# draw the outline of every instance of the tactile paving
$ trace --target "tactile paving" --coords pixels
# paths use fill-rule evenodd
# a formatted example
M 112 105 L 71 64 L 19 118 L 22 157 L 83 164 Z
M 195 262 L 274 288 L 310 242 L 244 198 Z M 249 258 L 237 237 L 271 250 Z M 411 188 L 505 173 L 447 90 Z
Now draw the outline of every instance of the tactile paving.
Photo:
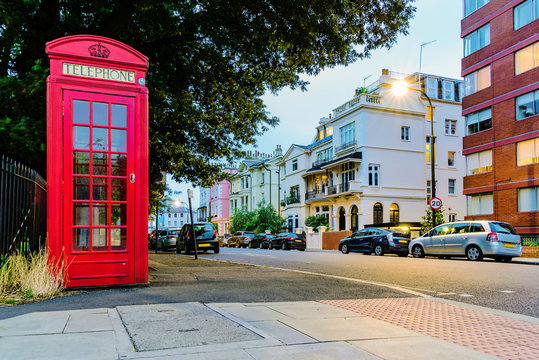
M 355 312 L 398 326 L 420 333 L 431 336 L 463 346 L 503 359 L 512 360 L 534 360 L 539 359 L 539 325 L 494 314 L 421 298 L 388 298 L 386 299 L 326 300 L 320 302 Z

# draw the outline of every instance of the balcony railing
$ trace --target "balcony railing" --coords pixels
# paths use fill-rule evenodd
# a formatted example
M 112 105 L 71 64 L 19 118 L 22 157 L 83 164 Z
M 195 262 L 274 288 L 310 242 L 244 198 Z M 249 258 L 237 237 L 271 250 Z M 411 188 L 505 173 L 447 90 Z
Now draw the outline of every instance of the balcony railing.
M 363 105 L 381 104 L 382 96 L 378 95 L 366 94 L 365 93 L 359 95 L 341 106 L 333 110 L 334 118 L 345 112 L 349 110 L 358 106 Z
M 341 146 L 336 147 L 335 152 L 338 153 L 343 150 L 350 147 L 355 146 L 357 143 L 357 141 L 355 140 L 342 144 Z
M 331 161 L 333 159 L 329 158 L 331 159 L 324 159 L 318 160 L 312 163 L 312 167 L 315 167 Z
M 346 182 L 346 183 L 335 185 L 328 188 L 328 195 L 333 195 L 350 191 L 350 183 Z
M 325 193 L 319 190 L 313 190 L 315 191 L 310 191 L 305 194 L 305 201 L 307 201 L 315 199 L 322 199 L 326 197 Z

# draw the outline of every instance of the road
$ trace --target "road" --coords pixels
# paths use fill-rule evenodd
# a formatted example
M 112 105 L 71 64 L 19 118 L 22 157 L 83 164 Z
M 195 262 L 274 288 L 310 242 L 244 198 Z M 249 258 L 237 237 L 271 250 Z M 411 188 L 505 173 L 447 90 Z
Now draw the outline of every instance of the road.
M 213 255 L 208 254 L 203 257 L 240 263 L 297 270 L 361 280 L 401 287 L 424 294 L 532 316 L 539 317 L 539 266 L 535 265 L 508 263 L 500 263 L 489 260 L 473 262 L 462 259 L 441 260 L 436 258 L 415 259 L 411 257 L 405 258 L 389 255 L 380 257 L 355 253 L 344 255 L 337 251 L 309 251 L 303 252 L 295 251 L 223 248 L 219 254 Z

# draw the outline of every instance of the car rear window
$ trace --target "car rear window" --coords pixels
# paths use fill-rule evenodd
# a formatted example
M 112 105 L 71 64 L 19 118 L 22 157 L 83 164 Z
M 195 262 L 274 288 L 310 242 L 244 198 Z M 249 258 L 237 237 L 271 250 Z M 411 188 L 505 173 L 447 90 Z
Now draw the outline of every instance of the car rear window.
M 203 224 L 195 224 L 194 227 L 196 232 L 199 232 L 200 230 L 209 231 L 214 231 L 214 227 L 213 224 L 207 223 Z
M 393 235 L 397 237 L 410 238 L 410 234 L 408 234 L 398 231 L 390 229 L 388 231 L 392 233 L 393 233 Z
M 254 233 L 250 232 L 244 232 L 244 235 L 242 235 L 250 238 L 252 238 L 256 235 Z
M 491 229 L 493 232 L 506 233 L 517 235 L 516 231 L 512 228 L 512 226 L 506 223 L 495 222 L 491 222 L 490 225 Z

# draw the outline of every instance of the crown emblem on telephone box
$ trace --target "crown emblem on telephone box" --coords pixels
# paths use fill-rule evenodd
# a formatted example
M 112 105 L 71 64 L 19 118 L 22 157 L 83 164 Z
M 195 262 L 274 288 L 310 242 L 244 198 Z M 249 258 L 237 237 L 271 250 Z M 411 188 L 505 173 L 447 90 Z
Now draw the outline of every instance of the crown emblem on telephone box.
M 104 46 L 99 43 L 92 45 L 88 48 L 91 56 L 102 58 L 108 58 L 110 54 L 110 52 L 107 47 Z

